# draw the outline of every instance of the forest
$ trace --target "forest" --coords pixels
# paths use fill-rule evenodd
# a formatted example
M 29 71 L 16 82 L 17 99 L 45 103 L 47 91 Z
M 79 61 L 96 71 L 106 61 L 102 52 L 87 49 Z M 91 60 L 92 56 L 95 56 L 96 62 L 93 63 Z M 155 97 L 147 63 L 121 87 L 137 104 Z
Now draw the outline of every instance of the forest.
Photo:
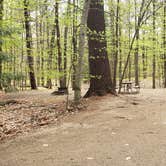
M 145 166 L 166 165 L 165 155 L 166 151 L 165 131 L 166 117 L 165 107 L 166 103 L 166 0 L 21 0 L 17 1 L 11 0 L 0 0 L 0 165 L 4 166 L 31 165 L 56 165 L 60 166 L 75 165 L 86 166 L 90 165 L 99 166 L 105 165 L 122 166 L 138 165 Z M 30 155 L 28 151 L 32 151 L 35 155 Z M 22 146 L 30 150 L 22 150 Z M 99 140 L 103 138 L 103 145 Z M 48 149 L 44 153 L 42 148 Z M 15 154 L 16 150 L 19 155 Z

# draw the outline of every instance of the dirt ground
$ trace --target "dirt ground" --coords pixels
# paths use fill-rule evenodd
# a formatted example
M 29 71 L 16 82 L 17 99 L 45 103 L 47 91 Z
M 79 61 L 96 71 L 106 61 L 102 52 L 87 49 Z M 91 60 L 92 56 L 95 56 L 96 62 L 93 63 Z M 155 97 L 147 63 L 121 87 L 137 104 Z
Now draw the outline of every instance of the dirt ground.
M 160 89 L 155 90 L 147 89 L 143 89 L 140 94 L 134 95 L 127 95 L 116 97 L 108 95 L 102 98 L 96 97 L 87 101 L 89 105 L 86 111 L 83 111 L 64 118 L 61 124 L 38 129 L 34 132 L 28 133 L 11 140 L 0 143 L 0 166 L 165 166 L 166 164 L 166 90 Z

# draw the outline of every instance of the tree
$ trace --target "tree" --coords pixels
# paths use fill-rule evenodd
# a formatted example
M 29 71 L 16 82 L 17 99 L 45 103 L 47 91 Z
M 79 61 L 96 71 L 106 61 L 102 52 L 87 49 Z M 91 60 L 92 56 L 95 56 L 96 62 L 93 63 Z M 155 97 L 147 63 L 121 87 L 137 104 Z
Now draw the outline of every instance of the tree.
M 140 29 L 143 24 L 147 22 L 146 21 L 151 15 L 146 16 L 147 13 L 152 2 L 152 0 L 149 0 L 146 4 L 145 0 L 142 0 L 141 5 L 139 11 L 139 13 L 136 28 L 135 26 L 135 31 L 131 41 L 129 51 L 127 57 L 126 63 L 125 63 L 123 71 L 122 76 L 120 79 L 119 88 L 119 93 L 121 92 L 122 84 L 125 74 L 126 70 L 130 60 L 131 52 L 132 52 L 134 43 L 138 35 Z
M 155 51 L 156 45 L 156 35 L 155 37 L 156 29 L 156 11 L 155 13 L 156 7 L 156 0 L 153 0 L 153 66 L 152 81 L 152 88 L 155 89 L 156 87 L 156 49 Z
M 137 0 L 135 0 L 135 32 L 136 30 L 137 32 L 136 35 L 136 45 L 134 57 L 135 69 L 135 85 L 138 86 L 139 86 L 139 29 L 137 30 L 137 28 L 138 22 L 138 18 L 140 18 L 136 16 L 138 15 L 137 12 Z
M 67 62 L 68 58 L 67 60 L 68 51 L 67 53 L 68 49 L 68 39 L 69 25 L 69 19 L 71 14 L 70 7 L 71 0 L 68 0 L 67 7 L 66 16 L 67 20 L 66 18 L 66 24 L 64 28 L 64 48 L 63 59 L 64 57 L 63 67 L 64 77 L 63 75 L 64 88 L 67 88 Z
M 56 1 L 55 8 L 55 21 L 57 38 L 57 42 L 58 56 L 58 68 L 60 76 L 59 80 L 59 84 L 60 84 L 59 90 L 64 91 L 65 89 L 65 92 L 67 88 L 66 85 L 66 78 L 63 78 L 67 76 L 65 75 L 64 74 L 64 66 L 62 66 L 62 56 L 61 41 L 60 43 L 61 39 L 60 31 L 59 22 L 59 3 L 60 2 Z
M 81 85 L 82 73 L 83 59 L 84 53 L 85 37 L 87 21 L 89 8 L 91 1 L 92 0 L 85 0 L 84 5 L 83 11 L 82 13 L 80 29 L 79 36 L 79 43 L 78 54 L 79 52 L 78 61 L 76 67 L 75 79 L 74 94 L 74 100 L 76 104 L 80 104 L 79 103 L 81 96 Z
M 163 52 L 164 56 L 164 88 L 166 88 L 166 0 L 163 0 L 163 8 L 164 8 L 163 12 L 164 16 L 163 21 L 163 44 L 164 54 Z
M 1 79 L 2 81 L 2 26 L 3 12 L 3 0 L 1 0 L 0 5 L 0 90 L 2 90 Z
M 104 95 L 107 93 L 111 92 L 115 92 L 111 78 L 110 66 L 108 57 L 107 52 L 107 45 L 105 31 L 104 7 L 104 1 L 102 0 L 91 0 L 90 7 L 88 15 L 88 19 L 87 24 L 89 29 L 88 36 L 89 55 L 89 59 L 90 79 L 90 86 L 88 91 L 85 96 L 85 97 L 89 97 L 93 95 Z
M 117 74 L 117 70 L 119 55 L 119 36 L 120 38 L 119 33 L 119 24 L 120 10 L 120 0 L 117 0 L 117 4 L 116 15 L 116 42 L 115 40 L 116 50 L 114 60 L 114 71 L 113 82 L 114 88 L 116 88 L 116 84 L 117 80 L 116 82 Z
M 34 59 L 32 55 L 32 36 L 31 32 L 30 19 L 29 2 L 28 0 L 24 0 L 24 11 L 25 23 L 26 39 L 27 54 L 27 58 L 29 70 L 29 74 L 31 89 L 37 89 L 35 74 L 34 69 Z

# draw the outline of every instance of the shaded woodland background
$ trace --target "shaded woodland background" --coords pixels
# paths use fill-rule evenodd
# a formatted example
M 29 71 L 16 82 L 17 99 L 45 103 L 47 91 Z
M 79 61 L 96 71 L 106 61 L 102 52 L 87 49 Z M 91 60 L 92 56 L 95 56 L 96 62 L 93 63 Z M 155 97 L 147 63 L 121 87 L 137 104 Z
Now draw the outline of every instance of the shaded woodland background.
M 20 90 L 35 89 L 39 87 L 43 87 L 51 89 L 59 87 L 59 90 L 66 90 L 70 84 L 74 91 L 81 90 L 81 79 L 85 82 L 90 82 L 90 88 L 93 92 L 95 88 L 99 89 L 105 86 L 105 81 L 111 88 L 111 92 L 120 87 L 123 80 L 135 82 L 135 86 L 140 86 L 140 82 L 144 79 L 152 81 L 152 88 L 161 87 L 166 88 L 166 30 L 165 26 L 166 16 L 166 0 L 104 0 L 106 1 L 98 0 L 94 1 L 70 0 L 66 1 L 62 0 L 21 0 L 17 2 L 12 0 L 1 0 L 0 5 L 0 89 L 7 92 Z M 104 72 L 107 78 L 111 77 L 109 81 L 103 79 Z M 105 70 L 102 66 L 110 66 Z M 81 94 L 77 94 L 78 99 Z M 97 59 L 99 55 L 99 62 Z

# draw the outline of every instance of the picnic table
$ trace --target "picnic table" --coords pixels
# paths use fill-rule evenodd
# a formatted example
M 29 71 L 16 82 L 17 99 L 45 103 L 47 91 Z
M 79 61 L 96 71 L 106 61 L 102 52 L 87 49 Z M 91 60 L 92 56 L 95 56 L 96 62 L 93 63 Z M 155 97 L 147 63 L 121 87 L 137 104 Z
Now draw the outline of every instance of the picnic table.
M 122 87 L 124 91 L 124 92 L 128 92 L 128 93 L 132 92 L 133 86 L 133 82 L 122 82 Z
M 130 82 L 122 82 L 122 88 L 125 94 L 126 93 L 134 93 L 134 92 L 138 93 L 140 89 L 140 86 L 135 86 L 133 82 L 129 81 Z

